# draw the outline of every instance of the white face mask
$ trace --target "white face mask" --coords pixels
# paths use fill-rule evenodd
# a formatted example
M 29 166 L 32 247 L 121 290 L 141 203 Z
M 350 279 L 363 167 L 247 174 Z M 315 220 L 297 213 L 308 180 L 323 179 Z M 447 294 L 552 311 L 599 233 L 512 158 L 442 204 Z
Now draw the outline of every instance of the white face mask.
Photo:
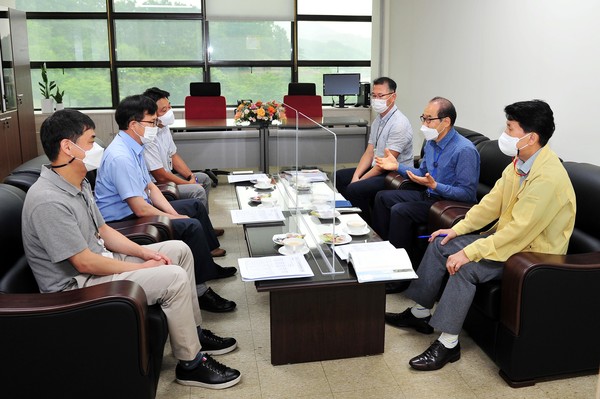
M 420 129 L 420 130 L 423 134 L 425 138 L 425 140 L 434 140 L 438 138 L 439 134 L 438 130 L 437 129 L 426 127 L 428 126 L 422 125 Z
M 162 125 L 166 126 L 171 125 L 174 123 L 175 119 L 175 117 L 172 109 L 169 109 L 165 114 L 160 117 L 159 118 L 162 124 Z
M 81 159 L 74 157 L 74 158 L 82 161 L 86 167 L 87 171 L 91 171 L 97 169 L 100 165 L 102 158 L 104 150 L 100 145 L 94 142 L 92 148 L 86 151 L 73 142 L 72 142 L 76 147 L 84 151 L 85 155 L 83 159 Z
M 383 99 L 372 99 L 371 102 L 371 106 L 375 112 L 379 113 L 383 113 L 384 112 L 388 109 L 387 100 Z
M 152 143 L 155 139 L 156 136 L 158 132 L 158 127 L 156 126 L 152 127 L 144 126 L 144 133 L 145 134 L 141 135 L 134 131 L 140 138 L 143 145 Z M 141 123 L 137 122 L 137 123 L 141 125 Z
M 506 132 L 503 132 L 498 140 L 498 144 L 499 148 L 504 154 L 508 156 L 513 157 L 517 156 L 520 150 L 528 146 L 528 144 L 520 148 L 517 147 L 518 142 L 524 138 L 531 134 L 530 133 L 520 138 L 514 137 L 509 136 Z

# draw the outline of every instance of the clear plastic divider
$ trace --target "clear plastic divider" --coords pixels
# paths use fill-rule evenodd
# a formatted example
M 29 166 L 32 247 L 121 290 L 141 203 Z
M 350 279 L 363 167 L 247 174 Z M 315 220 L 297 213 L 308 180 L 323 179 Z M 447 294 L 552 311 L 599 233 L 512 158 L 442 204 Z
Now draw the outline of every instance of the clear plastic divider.
M 340 227 L 339 213 L 335 208 L 336 193 L 335 186 L 335 172 L 337 168 L 337 135 L 330 129 L 322 125 L 320 120 L 316 120 L 284 103 L 287 119 L 284 123 L 270 126 L 266 141 L 269 169 L 268 171 L 277 183 L 278 197 L 282 199 L 281 208 L 290 212 L 289 231 L 304 234 L 309 251 L 307 256 L 312 257 L 323 275 L 344 273 L 344 269 L 336 258 L 334 250 L 337 243 L 346 242 L 349 238 Z

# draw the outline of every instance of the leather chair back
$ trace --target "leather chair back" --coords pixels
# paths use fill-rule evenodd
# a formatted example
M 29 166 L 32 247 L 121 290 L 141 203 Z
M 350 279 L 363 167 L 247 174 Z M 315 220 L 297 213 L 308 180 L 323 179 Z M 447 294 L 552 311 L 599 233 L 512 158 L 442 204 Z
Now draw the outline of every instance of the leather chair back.
M 477 192 L 477 199 L 479 200 L 490 191 L 497 181 L 501 176 L 503 171 L 508 164 L 512 162 L 512 158 L 507 156 L 500 151 L 497 140 L 483 140 L 476 147 L 480 155 L 480 174 Z
M 0 184 L 0 250 L 2 254 L 2 262 L 0 262 L 0 278 L 6 274 L 8 270 L 14 266 L 24 255 L 21 233 L 21 216 L 26 193 L 16 187 L 6 184 Z
M 224 119 L 227 117 L 226 106 L 226 99 L 222 96 L 186 96 L 184 106 L 186 119 Z
M 568 162 L 563 163 L 576 193 L 576 203 L 577 209 L 575 227 L 570 240 L 568 254 L 584 253 L 600 251 L 600 208 L 597 203 L 600 190 L 600 167 L 588 163 Z
M 321 96 L 303 95 L 287 95 L 283 97 L 284 107 L 288 106 L 289 108 L 286 112 L 286 116 L 289 118 L 296 118 L 296 114 L 295 110 L 311 118 L 320 118 L 323 116 Z

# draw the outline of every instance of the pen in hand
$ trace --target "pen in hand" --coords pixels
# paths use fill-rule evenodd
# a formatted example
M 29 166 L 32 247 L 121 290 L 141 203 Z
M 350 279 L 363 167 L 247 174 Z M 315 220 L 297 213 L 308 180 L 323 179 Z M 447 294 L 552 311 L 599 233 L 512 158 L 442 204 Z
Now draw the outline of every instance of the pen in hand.
M 421 235 L 416 238 L 424 239 L 428 239 L 432 237 L 431 235 Z M 448 235 L 446 234 L 441 234 L 437 235 L 437 237 L 445 237 Z

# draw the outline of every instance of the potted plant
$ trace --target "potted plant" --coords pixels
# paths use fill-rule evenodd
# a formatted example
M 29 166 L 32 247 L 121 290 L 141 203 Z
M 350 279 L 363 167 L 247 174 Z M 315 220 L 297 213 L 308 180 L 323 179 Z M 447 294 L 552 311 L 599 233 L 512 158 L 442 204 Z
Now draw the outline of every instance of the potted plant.
M 42 113 L 53 113 L 53 100 L 51 97 L 51 91 L 55 89 L 56 85 L 54 81 L 49 81 L 47 73 L 46 64 L 44 63 L 41 70 L 42 82 L 38 82 L 40 87 L 40 91 L 43 97 L 41 101 L 41 105 Z
M 61 92 L 58 85 L 56 85 L 56 93 L 51 95 L 51 96 L 54 100 L 56 103 L 56 111 L 64 109 L 63 98 L 64 94 L 64 90 Z

